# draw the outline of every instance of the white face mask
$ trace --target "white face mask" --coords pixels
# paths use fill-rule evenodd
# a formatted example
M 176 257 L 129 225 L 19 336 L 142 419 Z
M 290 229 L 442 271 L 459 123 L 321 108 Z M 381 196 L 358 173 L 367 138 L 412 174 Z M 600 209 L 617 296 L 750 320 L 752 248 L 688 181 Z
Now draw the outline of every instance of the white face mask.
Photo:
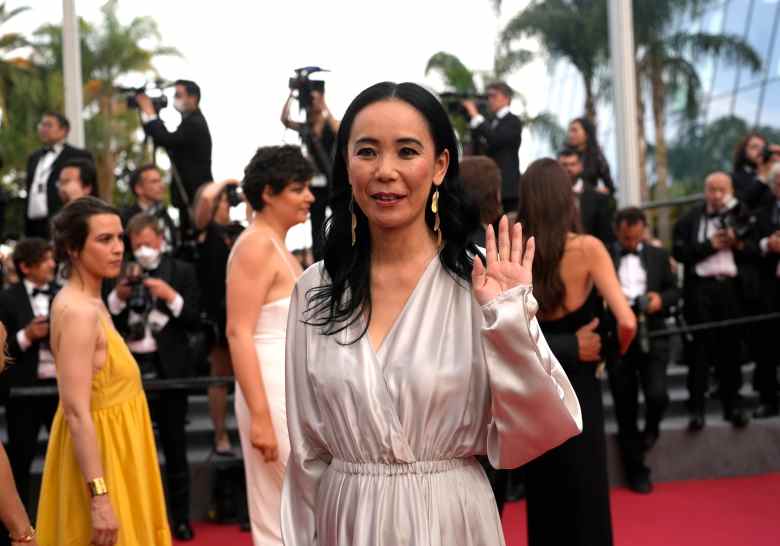
M 159 266 L 161 255 L 160 250 L 154 249 L 148 246 L 144 245 L 134 251 L 134 256 L 136 260 L 143 269 L 150 271 L 155 269 Z
M 179 98 L 175 98 L 173 102 L 174 109 L 181 113 L 185 113 L 184 99 Z

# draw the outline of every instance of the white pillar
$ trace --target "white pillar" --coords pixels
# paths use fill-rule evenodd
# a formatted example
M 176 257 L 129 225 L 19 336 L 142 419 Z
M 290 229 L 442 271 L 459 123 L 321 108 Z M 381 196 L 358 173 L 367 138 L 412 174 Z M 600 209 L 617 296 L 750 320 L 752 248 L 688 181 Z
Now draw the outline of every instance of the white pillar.
M 69 121 L 71 126 L 67 142 L 75 146 L 84 148 L 85 143 L 84 127 L 82 118 L 83 104 L 82 76 L 78 20 L 75 8 L 75 0 L 63 0 L 63 50 L 65 114 Z
M 640 185 L 639 146 L 637 122 L 637 84 L 636 79 L 632 0 L 609 0 L 610 51 L 614 86 L 614 101 L 618 170 L 618 181 L 620 186 L 619 201 L 622 207 L 639 205 L 641 201 Z

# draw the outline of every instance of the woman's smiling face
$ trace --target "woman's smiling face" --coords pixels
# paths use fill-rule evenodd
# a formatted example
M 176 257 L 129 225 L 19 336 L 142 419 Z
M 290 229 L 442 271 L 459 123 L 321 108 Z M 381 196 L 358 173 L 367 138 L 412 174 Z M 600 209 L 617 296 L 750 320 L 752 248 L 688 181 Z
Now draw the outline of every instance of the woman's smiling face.
M 446 149 L 440 154 L 436 154 L 436 147 L 426 120 L 420 112 L 406 102 L 394 98 L 373 103 L 359 112 L 352 126 L 348 142 L 346 163 L 355 202 L 366 216 L 372 229 L 398 229 L 416 225 L 425 230 L 425 211 L 432 184 L 439 185 L 444 179 L 449 162 L 449 153 Z

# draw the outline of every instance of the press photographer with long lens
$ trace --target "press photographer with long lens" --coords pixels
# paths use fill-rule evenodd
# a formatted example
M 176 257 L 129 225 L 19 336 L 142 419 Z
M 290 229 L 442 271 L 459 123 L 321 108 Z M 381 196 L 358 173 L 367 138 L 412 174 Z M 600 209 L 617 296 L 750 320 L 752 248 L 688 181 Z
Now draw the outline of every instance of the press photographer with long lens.
M 746 298 L 753 299 L 758 283 L 758 272 L 751 262 L 749 238 L 751 229 L 751 217 L 746 206 L 735 197 L 731 178 L 726 172 L 713 172 L 706 178 L 704 188 L 705 200 L 678 220 L 674 227 L 673 244 L 673 257 L 685 267 L 684 289 L 685 317 L 689 324 L 704 322 L 729 320 L 742 316 Z M 694 333 L 694 358 L 689 364 L 687 383 L 689 394 L 688 404 L 690 413 L 689 430 L 693 432 L 700 431 L 705 425 L 705 408 L 710 366 L 714 365 L 719 386 L 718 390 L 725 419 L 740 429 L 748 424 L 748 417 L 742 406 L 739 394 L 742 383 L 739 357 L 741 340 L 738 329 L 714 329 Z
M 192 266 L 163 252 L 163 231 L 156 217 L 142 213 L 133 217 L 125 227 L 135 260 L 126 265 L 125 271 L 117 285 L 108 296 L 108 306 L 117 328 L 122 334 L 140 369 L 144 379 L 160 378 L 167 379 L 186 377 L 192 374 L 191 365 L 197 355 L 190 354 L 187 332 L 199 328 L 199 291 L 195 272 Z M 190 540 L 194 536 L 190 523 L 190 485 L 185 426 L 188 403 L 187 392 L 180 390 L 165 390 L 148 394 L 151 415 L 159 430 L 159 435 L 165 457 L 165 472 L 169 511 L 172 520 L 174 537 L 181 540 Z
M 310 189 L 315 198 L 310 214 L 314 257 L 316 261 L 321 258 L 323 228 L 326 209 L 330 195 L 332 163 L 340 121 L 331 115 L 325 101 L 325 81 L 309 79 L 309 74 L 323 70 L 317 67 L 296 68 L 296 76 L 289 81 L 290 93 L 282 110 L 281 121 L 284 126 L 298 132 L 305 148 L 306 154 L 314 165 L 318 172 L 312 180 Z M 300 109 L 305 111 L 305 122 L 291 121 L 289 113 L 291 102 L 297 98 Z
M 211 167 L 212 163 L 212 140 L 207 122 L 199 107 L 201 96 L 200 87 L 194 82 L 187 80 L 176 80 L 175 84 L 174 107 L 182 116 L 181 122 L 174 132 L 170 132 L 159 117 L 154 103 L 144 92 L 134 96 L 140 110 L 145 132 L 150 135 L 155 145 L 163 147 L 167 152 L 173 165 L 173 180 L 172 203 L 179 211 L 180 226 L 182 238 L 189 240 L 194 239 L 189 210 L 195 194 L 199 186 L 213 179 Z
M 671 308 L 677 305 L 680 297 L 675 276 L 672 272 L 669 253 L 646 242 L 647 219 L 643 211 L 633 206 L 618 211 L 615 222 L 618 241 L 610 248 L 622 291 L 637 317 L 638 333 L 625 354 L 619 357 L 613 353 L 608 360 L 609 379 L 618 426 L 618 441 L 629 490 L 641 493 L 651 493 L 650 469 L 645 463 L 645 453 L 655 445 L 660 433 L 660 424 L 669 402 L 666 381 L 666 368 L 669 361 L 669 342 L 667 337 L 650 338 L 650 332 L 666 328 L 664 318 L 669 315 Z M 640 385 L 645 399 L 644 431 L 640 433 L 638 423 Z

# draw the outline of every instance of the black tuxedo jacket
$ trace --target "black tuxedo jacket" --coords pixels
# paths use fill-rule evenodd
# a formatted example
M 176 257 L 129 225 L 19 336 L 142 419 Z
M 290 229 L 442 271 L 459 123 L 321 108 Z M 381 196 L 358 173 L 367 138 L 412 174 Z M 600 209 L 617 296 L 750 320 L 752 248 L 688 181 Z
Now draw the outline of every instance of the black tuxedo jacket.
M 200 326 L 199 317 L 200 311 L 197 280 L 194 268 L 189 264 L 163 254 L 159 268 L 151 275 L 167 282 L 183 299 L 182 312 L 178 317 L 174 317 L 165 301 L 157 300 L 155 308 L 160 312 L 168 316 L 169 320 L 161 331 L 153 335 L 156 341 L 164 378 L 175 378 L 186 377 L 192 374 L 192 368 L 196 358 L 202 355 L 190 355 L 187 331 L 196 330 Z M 118 315 L 114 315 L 114 322 L 118 331 L 123 334 L 127 332 L 129 311 L 127 307 Z
M 520 171 L 518 154 L 521 143 L 523 126 L 521 120 L 515 115 L 510 112 L 498 121 L 494 129 L 492 125 L 492 119 L 488 119 L 471 131 L 475 141 L 480 142 L 479 149 L 486 155 L 492 158 L 499 166 L 502 176 L 502 185 L 501 189 L 502 199 L 517 199 L 519 192 Z
M 65 143 L 61 152 L 53 163 L 49 177 L 47 181 L 47 201 L 49 217 L 53 216 L 57 212 L 61 209 L 63 205 L 58 192 L 57 183 L 63 164 L 72 159 L 83 158 L 94 162 L 92 154 L 88 151 L 71 146 Z M 38 163 L 45 154 L 46 150 L 42 148 L 32 153 L 28 158 L 26 180 L 26 186 L 27 195 L 29 196 Z M 27 208 L 25 206 L 25 218 Z
M 34 318 L 33 312 L 27 291 L 23 283 L 19 282 L 0 292 L 0 320 L 6 328 L 8 337 L 7 341 L 9 356 L 13 359 L 8 365 L 6 369 L 0 376 L 0 401 L 5 402 L 11 387 L 22 387 L 35 385 L 37 378 L 40 342 L 33 343 L 26 351 L 22 351 L 18 344 L 16 337 L 18 331 L 26 327 Z
M 754 211 L 767 207 L 774 204 L 775 198 L 771 188 L 757 177 L 755 171 L 745 168 L 732 172 L 731 176 L 733 184 L 734 192 L 738 199 L 747 206 L 749 210 Z
M 706 205 L 702 203 L 695 206 L 676 222 L 673 232 L 673 258 L 685 265 L 684 288 L 684 298 L 688 301 L 696 297 L 694 291 L 699 278 L 695 272 L 695 265 L 716 252 L 709 240 L 699 241 L 700 224 L 706 213 Z M 741 301 L 748 303 L 762 300 L 760 276 L 760 268 L 761 256 L 758 250 L 758 229 L 756 220 L 744 204 L 740 202 L 734 213 L 742 218 L 743 223 L 753 221 L 754 225 L 744 240 L 745 244 L 742 249 L 733 251 L 735 262 L 737 266 Z M 687 313 L 690 321 L 696 318 Z
M 664 328 L 664 316 L 668 315 L 671 308 L 679 304 L 680 294 L 674 273 L 672 272 L 669 253 L 665 250 L 645 243 L 639 253 L 639 257 L 646 274 L 646 292 L 655 292 L 660 295 L 662 302 L 662 310 L 658 313 L 647 316 L 649 330 L 659 330 Z M 621 246 L 616 242 L 611 248 L 611 255 L 617 272 L 621 261 Z
M 768 253 L 764 256 L 762 255 L 760 262 L 760 270 L 762 290 L 767 296 L 766 300 L 769 306 L 774 302 L 773 298 L 777 295 L 780 290 L 780 281 L 776 274 L 777 268 L 780 261 L 780 254 L 772 253 Z M 759 210 L 756 215 L 757 221 L 757 229 L 756 244 L 758 244 L 762 238 L 768 237 L 780 229 L 780 210 L 777 210 L 776 202 L 773 201 L 770 206 L 766 206 Z M 760 252 L 760 245 L 756 251 Z
M 583 186 L 583 190 L 579 195 L 579 201 L 580 217 L 583 231 L 600 239 L 608 249 L 615 240 L 612 217 L 612 209 L 610 199 L 607 195 L 598 192 L 585 183 Z
M 159 118 L 153 120 L 145 125 L 145 130 L 153 139 L 156 144 L 165 148 L 178 173 L 180 179 L 187 193 L 190 204 L 198 187 L 204 183 L 213 180 L 212 169 L 212 141 L 208 125 L 201 111 L 198 109 L 183 117 L 181 123 L 174 132 L 169 132 Z M 171 189 L 172 201 L 177 208 L 181 208 L 184 204 L 174 182 Z

